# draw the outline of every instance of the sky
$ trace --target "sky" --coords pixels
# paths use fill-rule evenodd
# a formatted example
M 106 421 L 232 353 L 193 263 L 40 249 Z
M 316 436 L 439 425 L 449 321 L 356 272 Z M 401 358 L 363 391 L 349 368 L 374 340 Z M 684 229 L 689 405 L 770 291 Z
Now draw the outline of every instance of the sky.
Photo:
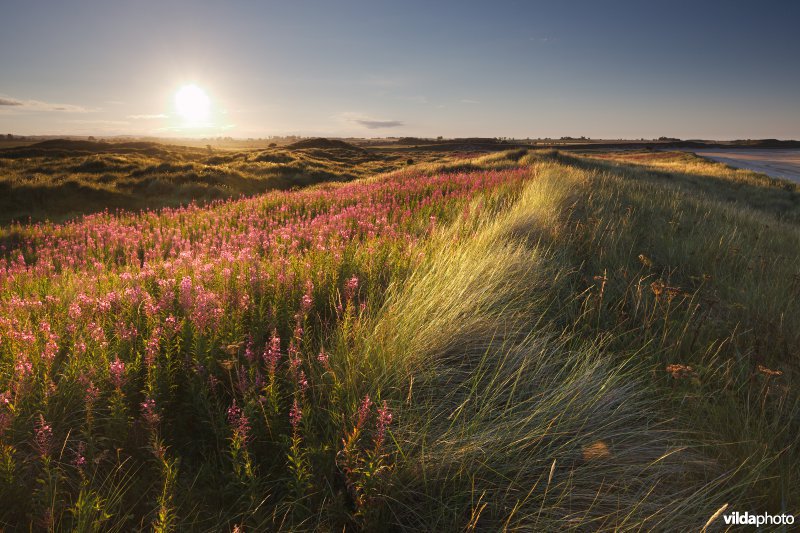
M 73 0 L 4 0 L 0 7 L 0 133 L 32 134 L 266 137 L 272 135 L 306 135 L 371 137 L 426 136 L 649 138 L 665 136 L 689 139 L 800 138 L 800 1 L 643 2 L 597 1 L 331 1 Z M 199 88 L 208 107 L 187 117 L 175 95 L 187 86 Z

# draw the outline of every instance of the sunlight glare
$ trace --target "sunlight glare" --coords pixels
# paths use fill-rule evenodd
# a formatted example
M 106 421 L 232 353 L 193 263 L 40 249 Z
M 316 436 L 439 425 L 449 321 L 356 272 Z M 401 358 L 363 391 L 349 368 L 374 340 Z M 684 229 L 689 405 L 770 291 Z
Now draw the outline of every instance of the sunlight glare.
M 199 125 L 204 123 L 208 120 L 210 112 L 210 100 L 205 91 L 196 85 L 191 84 L 181 87 L 175 95 L 175 99 L 176 111 L 184 120 L 188 125 Z

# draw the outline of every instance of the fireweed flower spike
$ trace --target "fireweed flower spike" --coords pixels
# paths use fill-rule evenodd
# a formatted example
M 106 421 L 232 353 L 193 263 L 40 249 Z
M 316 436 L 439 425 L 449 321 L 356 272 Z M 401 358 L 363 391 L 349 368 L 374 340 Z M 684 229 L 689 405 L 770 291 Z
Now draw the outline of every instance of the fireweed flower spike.
M 345 288 L 344 293 L 346 301 L 350 301 L 354 298 L 359 286 L 359 280 L 357 276 L 352 276 L 345 284 Z
M 76 451 L 75 449 L 73 464 L 77 468 L 82 470 L 85 466 L 87 462 L 85 457 L 86 449 L 86 443 L 81 440 L 78 444 Z
M 232 404 L 227 411 L 228 423 L 232 428 L 236 437 L 243 442 L 247 441 L 249 436 L 250 428 L 249 420 L 234 400 Z
M 385 446 L 392 413 L 366 395 L 348 406 L 355 386 L 346 373 L 335 375 L 323 343 L 345 353 L 349 346 L 338 344 L 339 320 L 347 320 L 350 331 L 359 331 L 360 311 L 378 307 L 381 290 L 427 258 L 429 216 L 436 216 L 436 229 L 461 212 L 463 205 L 498 190 L 513 192 L 531 175 L 528 168 L 494 171 L 427 173 L 408 171 L 375 179 L 297 191 L 275 191 L 247 198 L 149 211 L 96 213 L 64 223 L 33 223 L 14 227 L 14 249 L 0 252 L 0 358 L 8 370 L 0 396 L 0 482 L 5 464 L 23 465 L 25 451 L 45 459 L 9 471 L 27 481 L 58 479 L 55 470 L 71 463 L 81 471 L 81 483 L 58 483 L 58 494 L 41 494 L 48 501 L 92 503 L 108 496 L 107 487 L 94 484 L 93 469 L 124 460 L 162 495 L 122 495 L 122 509 L 135 501 L 163 516 L 164 524 L 182 512 L 170 507 L 167 496 L 182 487 L 195 496 L 196 487 L 183 486 L 175 464 L 193 464 L 195 450 L 211 450 L 213 465 L 232 464 L 233 470 L 213 472 L 215 480 L 252 493 L 250 503 L 262 501 L 267 488 L 271 494 L 292 494 L 301 502 L 306 495 L 321 493 L 329 471 L 312 472 L 311 452 L 338 454 L 344 436 L 342 464 L 355 491 L 364 497 L 367 461 L 374 457 L 375 438 Z M 188 420 L 219 420 L 217 432 L 197 431 L 198 446 L 178 440 L 167 449 L 158 436 L 161 429 L 183 430 Z M 81 414 L 57 419 L 67 455 L 57 463 L 50 460 L 63 445 L 46 416 L 72 394 Z M 142 463 L 136 447 L 143 437 L 149 438 L 162 467 L 160 474 Z M 320 427 L 336 427 L 325 419 L 334 410 L 353 413 L 339 433 L 318 434 Z M 284 472 L 274 459 L 288 436 L 293 444 Z M 228 456 L 218 447 L 218 431 L 228 436 Z M 235 345 L 228 357 L 218 358 L 220 347 Z M 122 526 L 115 516 L 99 528 Z M 295 479 L 293 492 L 286 479 Z
M 158 424 L 160 420 L 160 416 L 156 409 L 156 404 L 155 400 L 151 398 L 147 398 L 144 402 L 141 403 L 141 407 L 142 417 L 145 422 L 151 429 L 155 428 Z
M 370 414 L 372 403 L 370 396 L 366 394 L 360 405 L 357 414 L 357 421 L 356 428 L 363 428 Z
M 43 415 L 39 414 L 35 427 L 34 444 L 36 449 L 42 458 L 49 457 L 52 446 L 52 426 L 46 422 Z
M 328 354 L 327 354 L 324 349 L 325 348 L 321 349 L 317 357 L 317 359 L 324 369 L 328 370 L 330 369 L 329 358 Z
M 124 383 L 125 370 L 126 368 L 125 363 L 120 360 L 117 356 L 114 361 L 110 363 L 109 367 L 109 371 L 110 377 L 112 382 L 116 388 L 121 388 Z
M 281 341 L 275 330 L 264 352 L 263 358 L 270 374 L 273 375 L 276 367 L 280 359 L 281 354 L 280 351 L 280 345 Z
M 289 412 L 289 420 L 292 427 L 296 431 L 302 419 L 303 415 L 302 410 L 298 404 L 297 399 L 294 399 L 293 404 Z
M 307 314 L 313 306 L 313 299 L 309 294 L 305 294 L 301 299 L 301 309 L 304 314 Z
M 376 435 L 375 439 L 376 445 L 376 449 L 381 449 L 383 444 L 387 427 L 391 424 L 393 417 L 386 401 L 384 400 L 381 407 L 377 410 L 378 415 L 376 423 Z

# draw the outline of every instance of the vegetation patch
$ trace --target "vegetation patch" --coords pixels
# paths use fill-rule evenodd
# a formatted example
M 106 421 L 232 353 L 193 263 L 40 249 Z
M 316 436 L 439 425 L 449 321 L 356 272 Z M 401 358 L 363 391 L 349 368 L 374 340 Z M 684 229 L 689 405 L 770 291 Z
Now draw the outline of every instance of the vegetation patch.
M 783 512 L 800 504 L 798 367 L 800 231 L 791 190 L 762 177 L 687 156 L 575 155 L 519 150 L 409 165 L 386 175 L 157 211 L 98 213 L 61 224 L 13 225 L 0 247 L 0 502 L 0 523 L 13 528 L 91 529 L 414 530 L 690 530 L 721 526 L 719 510 L 729 507 Z M 216 170 L 187 159 L 146 178 L 155 195 L 167 193 L 187 171 L 191 187 L 214 187 L 247 177 L 242 167 L 278 164 L 241 157 Z M 293 162 L 319 173 L 317 160 L 296 150 Z M 65 180 L 60 187 L 84 187 L 79 180 Z

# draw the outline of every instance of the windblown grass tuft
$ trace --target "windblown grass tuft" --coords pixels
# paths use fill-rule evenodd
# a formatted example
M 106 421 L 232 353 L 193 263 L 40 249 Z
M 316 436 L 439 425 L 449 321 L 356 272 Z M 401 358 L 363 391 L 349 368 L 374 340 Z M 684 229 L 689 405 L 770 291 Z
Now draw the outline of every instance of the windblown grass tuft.
M 89 215 L 64 224 L 17 225 L 3 245 L 0 267 L 0 502 L 0 524 L 11 528 L 203 530 L 687 530 L 718 526 L 721 509 L 791 512 L 799 503 L 797 372 L 800 232 L 790 187 L 677 153 L 643 158 L 612 153 L 603 158 L 519 150 L 492 155 L 407 165 L 394 172 L 355 181 L 158 211 Z M 285 165 L 272 152 L 246 164 Z M 87 162 L 79 172 L 101 171 L 99 163 Z

